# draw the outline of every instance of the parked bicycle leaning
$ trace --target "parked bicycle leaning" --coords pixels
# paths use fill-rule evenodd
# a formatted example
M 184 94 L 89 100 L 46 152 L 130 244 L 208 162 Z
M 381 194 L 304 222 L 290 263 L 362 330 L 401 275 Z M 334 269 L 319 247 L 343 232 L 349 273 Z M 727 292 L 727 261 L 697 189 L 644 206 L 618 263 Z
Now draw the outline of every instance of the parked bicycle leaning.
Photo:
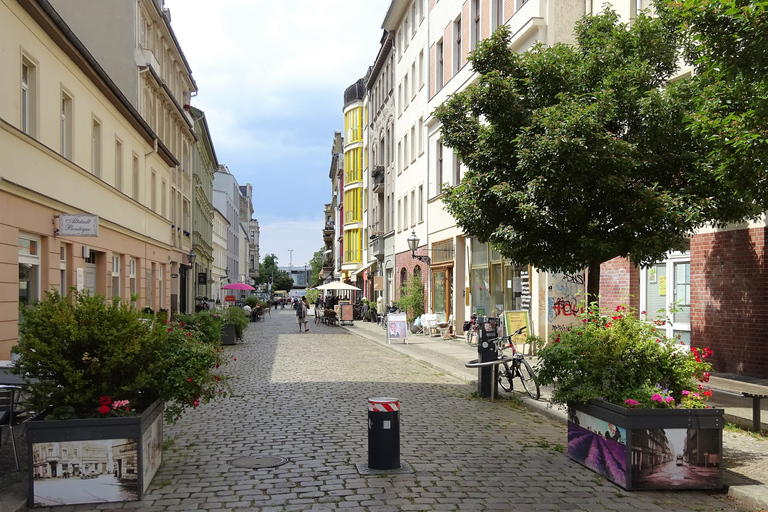
M 523 353 L 516 348 L 515 343 L 525 343 L 527 338 L 524 332 L 527 328 L 524 326 L 513 333 L 507 336 L 496 338 L 492 340 L 497 346 L 497 351 L 501 358 L 504 350 L 511 349 L 512 353 L 510 361 L 505 361 L 500 365 L 497 378 L 500 386 L 505 392 L 511 392 L 514 386 L 513 382 L 515 378 L 519 378 L 526 393 L 535 400 L 540 399 L 540 389 L 536 375 L 530 364 L 526 361 Z

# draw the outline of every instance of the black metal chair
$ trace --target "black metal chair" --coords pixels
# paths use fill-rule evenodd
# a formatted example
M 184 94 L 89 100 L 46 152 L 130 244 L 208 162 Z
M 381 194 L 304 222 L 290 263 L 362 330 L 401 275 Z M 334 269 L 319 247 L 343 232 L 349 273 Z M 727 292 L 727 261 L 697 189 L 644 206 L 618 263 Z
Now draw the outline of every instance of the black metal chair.
M 2 444 L 2 430 L 7 428 L 9 430 L 16 466 L 16 470 L 20 471 L 18 452 L 13 428 L 18 427 L 19 419 L 19 415 L 24 412 L 18 405 L 17 400 L 20 389 L 15 386 L 0 385 L 0 444 Z

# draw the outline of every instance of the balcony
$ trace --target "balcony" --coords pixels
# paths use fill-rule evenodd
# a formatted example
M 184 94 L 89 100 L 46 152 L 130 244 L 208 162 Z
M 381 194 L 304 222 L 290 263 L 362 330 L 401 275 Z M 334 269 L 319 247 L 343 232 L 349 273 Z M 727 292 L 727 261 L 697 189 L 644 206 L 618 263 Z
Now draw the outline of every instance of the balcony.
M 374 235 L 371 239 L 369 243 L 370 250 L 372 256 L 378 259 L 384 259 L 384 240 L 383 236 L 378 236 Z
M 371 172 L 372 184 L 372 192 L 376 194 L 384 194 L 385 189 L 384 180 L 385 174 L 383 166 L 375 166 Z
M 333 223 L 329 223 L 331 224 L 326 224 L 323 230 L 323 239 L 326 244 L 332 244 L 335 236 L 335 227 Z

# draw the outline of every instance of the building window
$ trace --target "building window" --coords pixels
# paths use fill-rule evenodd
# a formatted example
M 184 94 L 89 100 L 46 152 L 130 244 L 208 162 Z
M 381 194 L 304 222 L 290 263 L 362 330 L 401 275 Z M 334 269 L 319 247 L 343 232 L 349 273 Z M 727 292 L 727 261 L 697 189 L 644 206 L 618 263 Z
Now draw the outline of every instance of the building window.
M 671 253 L 666 260 L 658 262 L 654 265 L 640 271 L 641 279 L 640 294 L 642 309 L 648 312 L 648 318 L 652 320 L 659 316 L 658 311 L 667 311 L 667 316 L 672 320 L 661 327 L 656 327 L 668 336 L 677 338 L 686 345 L 690 346 L 691 323 L 690 302 L 691 279 L 690 268 L 690 253 Z
M 115 185 L 116 189 L 122 192 L 124 187 L 123 166 L 123 144 L 119 139 L 115 139 Z
M 111 272 L 112 280 L 111 284 L 112 288 L 112 301 L 119 301 L 121 292 L 120 284 L 121 264 L 121 256 L 118 254 L 112 254 L 112 270 Z
M 92 174 L 97 177 L 101 177 L 102 163 L 102 127 L 100 122 L 95 117 L 92 122 L 92 143 L 91 154 L 92 158 L 91 167 Z
M 462 66 L 462 21 L 460 16 L 454 23 L 453 32 L 455 40 L 454 53 L 453 62 L 454 60 L 453 70 L 454 74 L 460 70 Z
M 129 261 L 129 274 L 128 274 L 131 298 L 133 301 L 133 297 L 137 295 L 137 263 L 135 258 L 130 258 Z M 135 306 L 135 300 L 134 303 Z
M 154 170 L 151 174 L 150 189 L 150 206 L 153 212 L 157 212 L 157 203 L 156 199 L 157 191 L 156 192 L 157 184 L 157 176 Z
M 133 153 L 132 166 L 132 185 L 131 196 L 134 200 L 139 201 L 139 163 L 139 159 L 137 155 Z
M 423 189 L 423 185 L 419 185 L 418 190 L 418 222 L 420 223 L 424 221 L 424 204 Z
M 419 85 L 419 89 L 421 89 L 424 85 L 425 81 L 424 80 L 424 51 L 422 50 L 419 54 L 418 63 Z
M 60 293 L 64 296 L 67 292 L 67 281 L 66 277 L 67 269 L 67 245 L 61 243 L 60 248 Z
M 414 99 L 417 93 L 417 83 L 416 66 L 416 62 L 413 62 L 411 68 L 411 98 Z
M 36 127 L 37 109 L 37 68 L 28 58 L 22 58 L 21 79 L 21 130 L 26 134 L 33 137 L 37 135 Z
M 407 132 L 404 136 L 403 143 L 403 167 L 404 169 L 408 168 L 410 160 L 409 159 L 409 151 L 408 136 Z
M 397 202 L 397 217 L 398 215 L 397 224 L 397 230 L 398 232 L 402 231 L 402 203 L 400 199 Z
M 69 160 L 72 160 L 73 144 L 72 145 L 73 125 L 73 115 L 72 106 L 73 104 L 72 97 L 66 93 L 62 91 L 61 104 L 61 120 L 60 124 L 61 140 L 61 156 Z
M 440 90 L 444 84 L 444 51 L 443 40 L 437 42 L 436 49 L 436 90 Z
M 403 197 L 402 202 L 403 200 L 403 205 L 402 216 L 403 214 L 402 223 L 402 229 L 407 230 L 409 224 L 408 219 L 409 210 L 408 207 L 408 197 L 407 192 Z
M 424 153 L 423 134 L 424 130 L 423 129 L 423 117 L 421 117 L 418 122 L 418 154 L 420 155 Z
M 19 293 L 19 303 L 26 306 L 32 304 L 40 298 L 40 239 L 30 235 L 19 235 L 18 239 Z
M 461 161 L 458 156 L 454 153 L 453 161 L 454 173 L 453 185 L 456 186 L 461 182 Z
M 410 152 L 411 162 L 415 162 L 416 158 L 417 158 L 416 135 L 415 131 L 416 127 L 412 125 L 410 132 L 410 142 L 411 140 Z
M 163 179 L 161 183 L 161 214 L 164 218 L 168 219 L 167 212 L 167 182 Z
M 404 266 L 401 270 L 400 275 L 400 286 L 404 289 L 407 285 L 408 276 L 408 272 L 406 268 Z
M 163 308 L 165 304 L 164 299 L 164 280 L 163 265 L 159 264 L 157 268 L 157 274 L 158 296 L 159 294 L 158 303 L 158 307 Z
M 472 0 L 472 11 L 471 15 L 473 20 L 472 31 L 471 37 L 472 43 L 471 49 L 474 50 L 479 44 L 481 37 L 481 9 L 480 0 Z
M 504 4 L 504 0 L 493 0 L 492 7 L 492 30 L 494 30 L 505 23 Z
M 440 140 L 437 142 L 436 161 L 437 166 L 436 173 L 436 190 L 437 194 L 441 194 L 443 187 L 443 146 Z

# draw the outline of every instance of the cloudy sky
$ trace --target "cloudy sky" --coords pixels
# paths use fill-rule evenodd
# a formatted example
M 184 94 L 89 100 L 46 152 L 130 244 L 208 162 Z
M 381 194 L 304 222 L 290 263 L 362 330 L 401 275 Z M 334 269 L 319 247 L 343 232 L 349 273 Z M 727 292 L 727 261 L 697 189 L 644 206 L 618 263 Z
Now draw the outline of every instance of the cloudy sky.
M 260 256 L 274 252 L 280 265 L 304 265 L 322 246 L 323 206 L 330 201 L 331 185 L 328 177 L 334 131 L 343 131 L 343 91 L 363 76 L 377 55 L 382 34 L 381 26 L 390 0 L 216 0 L 165 0 L 165 6 L 170 9 L 173 29 L 190 66 L 199 91 L 191 104 L 205 111 L 219 162 L 228 166 L 240 184 L 251 183 L 254 187 L 254 215 L 261 227 Z

